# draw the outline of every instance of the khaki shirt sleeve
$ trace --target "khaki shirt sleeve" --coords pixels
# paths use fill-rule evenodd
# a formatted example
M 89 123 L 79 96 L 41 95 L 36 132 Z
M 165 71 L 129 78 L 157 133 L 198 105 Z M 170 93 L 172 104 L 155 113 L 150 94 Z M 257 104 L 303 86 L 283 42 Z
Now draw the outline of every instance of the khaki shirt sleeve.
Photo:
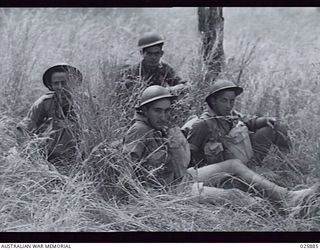
M 134 126 L 130 128 L 125 137 L 124 141 L 123 152 L 129 154 L 132 159 L 132 160 L 139 161 L 143 159 L 146 149 L 145 142 L 145 138 L 146 134 L 151 131 L 149 131 L 138 126 L 136 125 L 132 125 Z
M 17 125 L 17 129 L 21 131 L 25 131 L 28 133 L 32 133 L 36 131 L 43 122 L 45 117 L 45 111 L 44 100 L 41 98 L 35 102 L 30 109 L 26 117 Z
M 189 141 L 191 151 L 202 151 L 203 149 L 204 144 L 205 144 L 208 133 L 209 133 L 208 128 L 204 120 L 198 119 L 193 125 L 187 137 L 188 143 Z
M 189 143 L 191 155 L 191 160 L 190 165 L 191 167 L 197 165 L 202 164 L 202 163 L 205 159 L 203 148 L 206 142 L 209 131 L 209 130 L 205 121 L 200 119 L 194 123 L 187 137 L 187 139 Z
M 245 124 L 248 128 L 249 130 L 255 132 L 257 130 L 256 121 L 258 117 L 253 115 L 241 115 L 240 118 Z
M 234 110 L 232 111 L 234 116 L 235 115 L 238 116 L 243 123 L 247 126 L 249 130 L 255 132 L 257 128 L 256 125 L 256 121 L 258 117 L 259 116 L 251 115 L 244 115 L 238 111 Z

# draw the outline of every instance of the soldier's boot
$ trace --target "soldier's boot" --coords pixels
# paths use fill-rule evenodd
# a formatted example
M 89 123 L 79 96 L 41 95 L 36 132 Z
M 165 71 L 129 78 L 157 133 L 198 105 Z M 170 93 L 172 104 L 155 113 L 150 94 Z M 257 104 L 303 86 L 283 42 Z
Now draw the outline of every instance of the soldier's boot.
M 296 191 L 288 191 L 288 193 L 283 202 L 282 208 L 284 212 L 290 214 L 295 217 L 304 218 L 309 218 L 315 216 L 319 210 L 320 184 L 316 183 L 318 184 L 316 184 L 309 188 Z

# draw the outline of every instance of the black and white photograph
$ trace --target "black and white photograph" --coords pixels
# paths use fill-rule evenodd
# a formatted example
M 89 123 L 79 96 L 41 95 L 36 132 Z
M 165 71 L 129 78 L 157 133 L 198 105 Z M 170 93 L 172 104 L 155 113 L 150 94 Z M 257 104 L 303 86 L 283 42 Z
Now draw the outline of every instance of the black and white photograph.
M 29 8 L 0 8 L 0 220 L 0 232 L 313 232 L 320 231 L 320 7 L 196 7 L 84 8 Z

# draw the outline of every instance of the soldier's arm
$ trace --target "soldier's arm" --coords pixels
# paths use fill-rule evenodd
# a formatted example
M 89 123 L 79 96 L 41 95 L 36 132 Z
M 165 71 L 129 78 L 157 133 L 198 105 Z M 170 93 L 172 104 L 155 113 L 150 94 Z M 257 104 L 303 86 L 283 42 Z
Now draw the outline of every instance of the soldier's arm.
M 125 136 L 123 142 L 123 152 L 128 155 L 129 155 L 130 159 L 134 162 L 133 171 L 134 171 L 133 176 L 138 178 L 138 180 L 144 179 L 145 177 L 145 171 L 143 171 L 142 167 L 145 163 L 146 160 L 144 159 L 146 154 L 145 137 L 146 133 L 148 133 L 148 129 L 144 127 L 139 126 L 138 124 L 134 124 L 128 131 Z
M 125 138 L 124 143 L 123 151 L 129 154 L 131 159 L 137 164 L 134 167 L 134 174 L 142 184 L 146 184 L 150 182 L 159 180 L 163 177 L 163 173 L 168 170 L 166 168 L 165 161 L 167 156 L 167 152 L 163 149 L 159 149 L 151 153 L 147 151 L 147 144 L 150 136 L 153 136 L 152 130 L 137 126 L 132 126 L 129 130 Z
M 247 115 L 249 116 L 244 116 L 242 117 L 242 121 L 245 123 L 249 130 L 254 132 L 260 128 L 268 126 L 273 127 L 274 124 L 276 120 L 272 117 L 265 117 L 251 116 Z
M 45 113 L 44 101 L 41 97 L 33 104 L 28 113 L 26 117 L 19 123 L 18 123 L 16 128 L 17 130 L 17 136 L 18 142 L 22 142 L 24 141 L 36 131 L 43 121 L 44 119 L 44 111 Z
M 187 81 L 186 80 L 182 80 L 176 73 L 171 66 L 167 65 L 166 66 L 167 82 L 169 86 L 178 86 L 178 84 L 180 88 L 185 88 L 185 86 L 187 83 Z
M 206 123 L 202 120 L 200 119 L 194 123 L 192 127 L 187 136 L 187 140 L 188 140 L 190 146 L 191 156 L 191 165 L 193 166 L 202 162 L 204 159 L 203 145 L 204 145 L 206 141 L 207 135 L 209 132 Z
M 258 116 L 250 115 L 244 115 L 241 113 L 237 111 L 233 111 L 233 115 L 235 115 L 239 117 L 241 121 L 245 123 L 245 124 L 248 128 L 250 131 L 254 132 L 258 129 L 257 126 L 257 122 Z
M 124 139 L 123 150 L 124 153 L 128 154 L 133 161 L 138 162 L 142 160 L 146 149 L 144 141 L 145 136 L 148 131 L 143 128 L 139 127 L 138 125 L 134 124 L 128 131 Z

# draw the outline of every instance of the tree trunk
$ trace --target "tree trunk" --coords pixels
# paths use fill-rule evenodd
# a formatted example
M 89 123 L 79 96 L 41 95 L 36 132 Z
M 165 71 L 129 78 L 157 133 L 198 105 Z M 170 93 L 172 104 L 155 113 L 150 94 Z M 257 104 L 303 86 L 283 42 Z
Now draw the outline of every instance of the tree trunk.
M 210 81 L 214 80 L 221 72 L 223 68 L 224 64 L 223 36 L 224 30 L 224 20 L 222 11 L 222 7 L 198 7 L 198 21 L 199 19 L 198 27 L 202 40 L 202 54 L 207 70 L 206 79 Z

